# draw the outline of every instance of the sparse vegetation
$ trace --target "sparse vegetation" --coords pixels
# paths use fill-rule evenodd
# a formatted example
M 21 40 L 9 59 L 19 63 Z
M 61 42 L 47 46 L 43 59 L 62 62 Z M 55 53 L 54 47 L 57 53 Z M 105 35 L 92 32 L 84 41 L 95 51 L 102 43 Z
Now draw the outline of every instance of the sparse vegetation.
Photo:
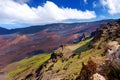
M 82 67 L 82 63 L 83 61 L 86 65 L 88 61 L 91 56 L 101 56 L 102 53 L 103 55 L 104 50 L 98 49 L 89 49 L 89 46 L 91 42 L 92 38 L 89 38 L 89 39 L 82 41 L 79 43 L 71 45 L 67 45 L 66 47 L 73 51 L 73 52 L 77 54 L 72 58 L 71 58 L 68 60 L 63 62 L 62 59 L 60 59 L 55 63 L 53 62 L 49 63 L 45 69 L 45 71 L 51 71 L 56 72 L 52 74 L 55 76 L 60 75 L 63 77 L 61 78 L 70 79 L 68 78 L 75 79 L 77 77 Z M 38 68 L 39 66 L 50 58 L 50 54 L 39 54 L 41 55 L 37 55 L 31 58 L 27 58 L 19 62 L 16 63 L 20 65 L 15 69 L 11 71 L 7 74 L 7 77 L 11 80 L 14 78 L 15 79 L 19 79 L 24 78 L 20 76 L 24 74 L 23 73 L 25 74 L 26 73 L 30 74 L 32 71 L 33 70 Z M 15 62 L 14 64 L 16 64 Z
M 18 66 L 14 69 L 7 73 L 7 75 L 6 75 L 9 80 L 13 80 L 17 79 L 17 80 L 22 78 L 30 73 L 35 70 L 42 64 L 50 58 L 50 54 L 49 54 L 43 53 L 45 54 L 40 54 L 32 57 L 23 59 L 23 60 L 10 64 L 7 66 L 17 64 Z

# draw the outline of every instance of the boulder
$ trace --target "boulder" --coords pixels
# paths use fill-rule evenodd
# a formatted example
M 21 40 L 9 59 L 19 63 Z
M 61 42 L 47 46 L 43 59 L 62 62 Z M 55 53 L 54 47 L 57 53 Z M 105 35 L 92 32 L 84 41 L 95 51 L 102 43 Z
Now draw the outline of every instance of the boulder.
M 98 73 L 93 74 L 90 78 L 90 80 L 107 80 L 103 77 L 105 76 L 103 76 Z

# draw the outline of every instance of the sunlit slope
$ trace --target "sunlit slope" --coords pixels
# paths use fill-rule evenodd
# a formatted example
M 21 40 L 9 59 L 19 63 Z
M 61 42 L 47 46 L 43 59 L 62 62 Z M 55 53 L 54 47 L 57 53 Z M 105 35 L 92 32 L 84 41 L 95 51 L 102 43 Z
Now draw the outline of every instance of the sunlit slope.
M 48 63 L 48 64 L 45 69 L 47 71 L 53 72 L 51 76 L 52 77 L 54 76 L 55 77 L 58 76 L 58 79 L 58 80 L 61 79 L 65 78 L 66 79 L 75 79 L 78 75 L 82 67 L 82 62 L 87 63 L 87 62 L 91 56 L 99 56 L 103 54 L 104 50 L 100 49 L 96 49 L 92 48 L 90 50 L 89 46 L 91 43 L 92 38 L 88 38 L 90 39 L 87 39 L 76 44 L 67 45 L 64 47 L 68 48 L 74 52 L 72 53 L 76 53 L 76 55 L 72 58 L 70 58 L 66 61 L 61 60 L 63 59 L 58 59 L 58 61 L 56 63 L 52 62 Z M 8 66 L 12 65 L 16 65 L 17 63 L 17 67 L 8 72 L 7 76 L 9 80 L 15 80 L 13 79 L 19 80 L 23 79 L 27 76 L 25 75 L 29 75 L 33 76 L 33 74 L 35 74 L 38 67 L 49 59 L 51 54 L 39 54 L 41 55 L 32 56 L 34 57 L 24 59 L 18 62 L 8 65 Z M 58 75 L 62 76 L 60 78 Z M 55 79 L 57 80 L 57 78 Z M 53 65 L 55 66 L 52 66 Z
M 20 61 L 10 64 L 7 66 L 8 68 L 11 67 L 11 68 L 13 67 L 15 68 L 11 70 L 6 74 L 8 75 L 6 75 L 9 80 L 21 79 L 22 78 L 30 73 L 36 69 L 42 64 L 50 58 L 50 54 L 43 53 L 45 54 L 41 54 L 28 58 L 26 58 Z

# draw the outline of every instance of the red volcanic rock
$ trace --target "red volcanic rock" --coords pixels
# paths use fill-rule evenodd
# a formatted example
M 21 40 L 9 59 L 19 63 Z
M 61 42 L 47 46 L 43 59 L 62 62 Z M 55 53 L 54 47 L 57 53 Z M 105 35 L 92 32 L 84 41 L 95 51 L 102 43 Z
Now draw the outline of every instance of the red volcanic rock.
M 8 45 L 16 45 L 17 43 L 26 42 L 24 41 L 29 41 L 29 37 L 26 35 L 17 35 L 17 37 Z
M 50 39 L 60 39 L 60 36 L 59 36 L 55 34 L 53 35 L 51 35 L 46 38 Z
M 66 38 L 64 38 L 63 42 L 71 42 L 78 38 L 80 36 L 78 34 L 74 34 Z

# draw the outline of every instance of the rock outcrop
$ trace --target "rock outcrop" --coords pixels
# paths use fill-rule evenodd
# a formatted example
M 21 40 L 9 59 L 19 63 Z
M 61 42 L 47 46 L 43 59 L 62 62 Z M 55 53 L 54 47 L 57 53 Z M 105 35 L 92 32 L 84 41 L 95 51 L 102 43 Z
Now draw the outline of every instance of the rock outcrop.
M 57 73 L 60 71 L 58 70 L 54 70 L 54 66 L 55 66 L 57 62 L 61 61 L 63 63 L 65 61 L 66 61 L 73 56 L 74 56 L 73 52 L 68 48 L 67 49 L 66 45 L 62 45 L 52 53 L 50 59 L 45 63 L 39 67 L 36 71 L 37 72 L 33 72 L 31 77 L 31 74 L 29 78 L 29 74 L 25 79 L 26 80 L 58 80 L 56 79 L 61 80 L 62 77 L 63 79 L 63 74 L 60 75 L 60 77 Z M 67 69 L 67 67 L 62 69 L 65 69 L 63 70 Z M 59 64 L 56 65 L 61 66 Z
M 120 41 L 120 18 L 119 20 L 113 21 L 103 25 L 95 31 L 94 41 L 101 40 L 99 39 L 103 37 L 104 38 L 105 38 L 106 41 L 111 40 L 115 40 Z
M 87 64 L 85 65 L 83 62 L 83 66 L 81 71 L 77 79 L 78 80 L 119 80 L 120 78 L 120 20 L 116 20 L 118 21 L 114 21 L 107 24 L 102 25 L 101 27 L 96 30 L 95 35 L 93 41 L 93 45 L 94 47 L 92 48 L 96 48 L 97 45 L 98 47 L 98 49 L 105 49 L 104 56 L 99 57 L 95 56 L 97 57 L 91 57 Z
M 90 37 L 90 35 L 86 33 L 83 33 L 82 38 L 81 36 L 81 40 L 85 40 Z
M 86 66 L 83 62 L 83 67 L 80 73 L 80 75 L 78 79 L 79 80 L 91 80 L 91 76 L 93 80 L 94 80 L 94 74 L 98 73 L 100 75 L 104 77 L 105 79 L 106 80 L 107 77 L 106 77 L 108 74 L 110 72 L 108 66 L 111 64 L 107 64 L 108 61 L 109 60 L 103 57 L 91 57 L 91 58 Z
M 105 56 L 101 57 L 91 57 L 90 60 L 89 60 L 87 65 L 86 66 L 83 62 L 83 67 L 80 73 L 80 77 L 79 75 L 78 80 L 119 80 L 120 78 L 120 46 L 117 41 L 112 41 L 111 43 L 110 41 L 106 47 L 107 51 L 106 50 Z M 96 77 L 97 75 L 97 79 L 95 79 Z
M 73 52 L 69 49 L 64 46 L 66 45 L 61 45 L 60 48 L 59 48 L 52 53 L 54 54 L 52 54 L 50 59 L 52 59 L 52 61 L 56 62 L 58 58 L 62 58 L 62 60 L 66 60 L 70 58 L 71 56 L 72 58 Z
M 105 57 L 109 58 L 109 62 L 111 62 L 111 67 L 113 72 L 115 70 L 116 75 L 114 74 L 112 75 L 117 76 L 120 78 L 120 44 L 119 46 L 118 42 L 114 41 L 113 42 L 109 42 L 107 46 L 108 49 L 105 55 Z M 117 72 L 116 73 L 116 71 L 117 71 Z

